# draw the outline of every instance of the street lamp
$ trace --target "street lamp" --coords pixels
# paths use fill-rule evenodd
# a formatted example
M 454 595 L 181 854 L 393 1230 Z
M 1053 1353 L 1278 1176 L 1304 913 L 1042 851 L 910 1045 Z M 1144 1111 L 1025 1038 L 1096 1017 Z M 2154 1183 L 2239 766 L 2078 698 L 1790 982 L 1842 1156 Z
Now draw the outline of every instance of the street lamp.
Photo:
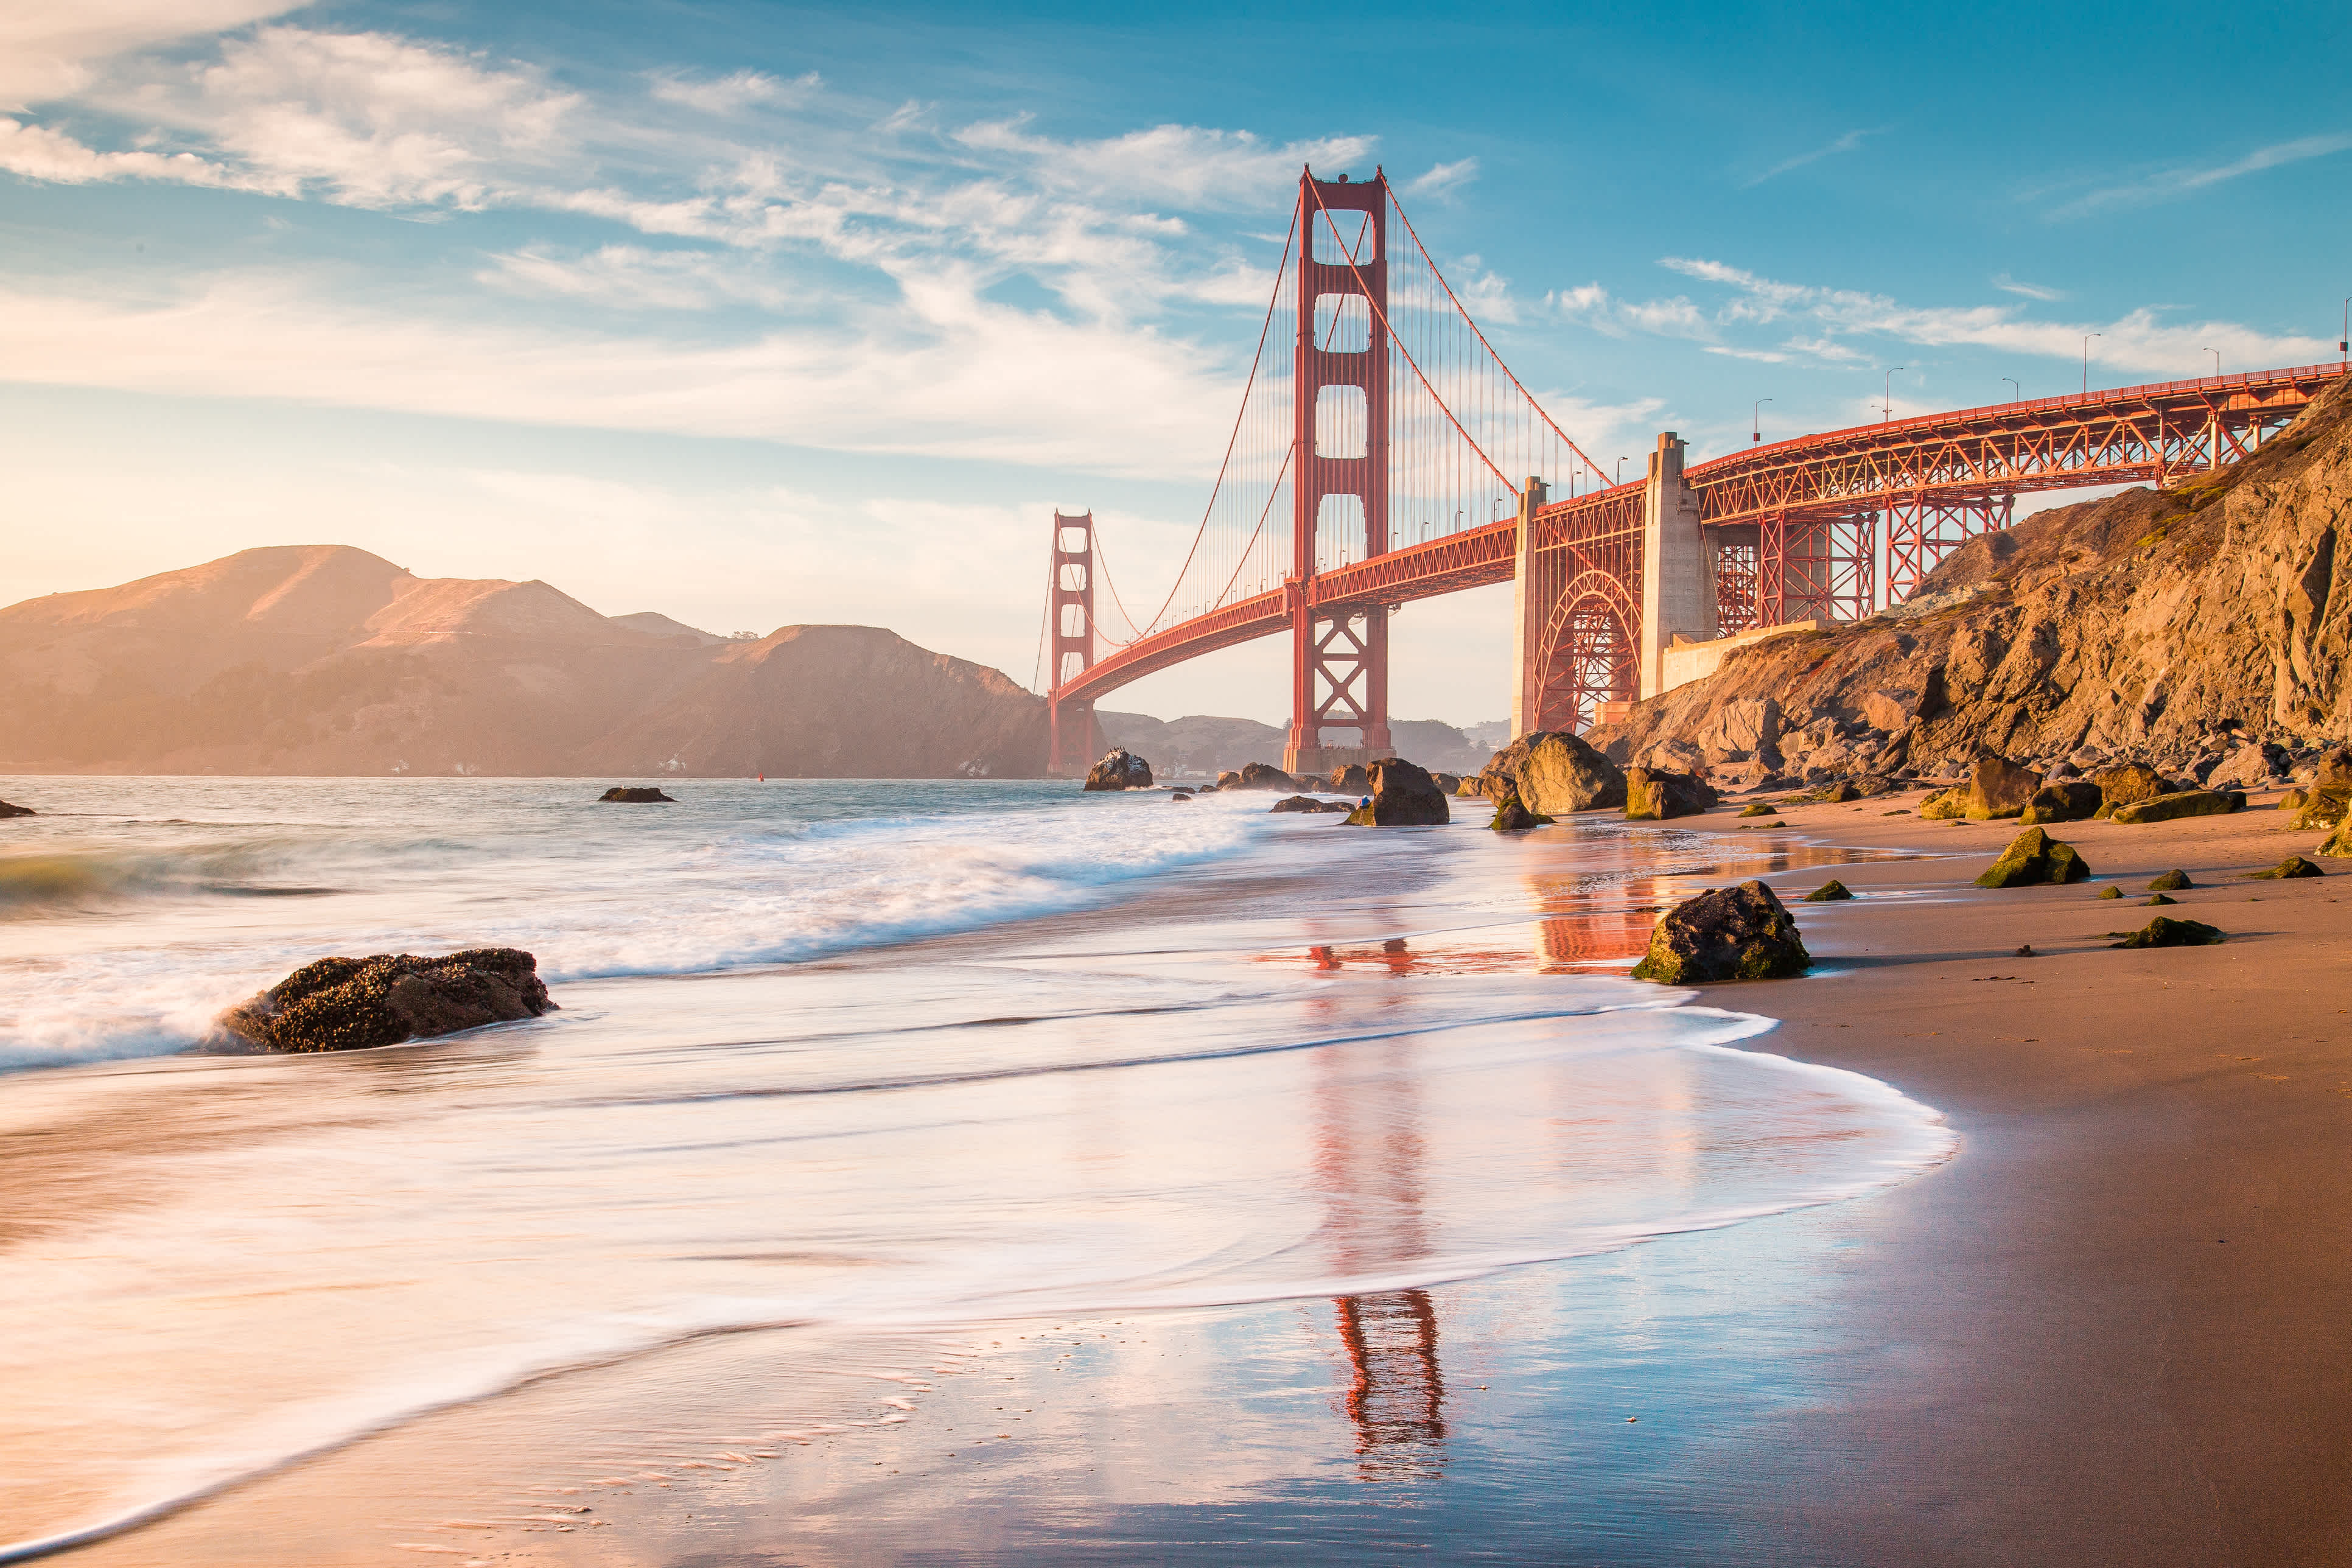
M 1621 456 L 1617 460 L 1615 482 L 1622 485 L 1622 463 L 1628 459 Z
M 2093 332 L 2084 335 L 2083 341 L 2083 394 L 2087 397 L 2087 344 L 2092 339 L 2104 337 L 2104 333 Z
M 2011 385 L 2015 395 L 2011 401 L 2021 401 L 2021 387 L 2016 379 L 2003 376 L 2000 378 Z
M 1775 400 L 1769 396 L 1754 401 L 1751 410 L 1751 444 L 1760 443 L 1760 423 L 1758 417 L 1761 403 Z
M 2344 355 L 2347 370 L 2352 370 L 2352 297 L 2347 297 L 2345 302 L 2345 320 L 2343 336 L 2339 342 L 2339 354 Z
M 2208 346 L 2202 351 L 2212 354 L 2215 362 L 2214 370 L 2214 378 L 2219 379 L 2221 374 L 2221 358 L 2218 349 Z
M 1883 395 L 1882 422 L 1885 422 L 1891 419 L 1891 377 L 1896 371 L 1907 370 L 1907 366 L 1891 367 L 1886 373 Z

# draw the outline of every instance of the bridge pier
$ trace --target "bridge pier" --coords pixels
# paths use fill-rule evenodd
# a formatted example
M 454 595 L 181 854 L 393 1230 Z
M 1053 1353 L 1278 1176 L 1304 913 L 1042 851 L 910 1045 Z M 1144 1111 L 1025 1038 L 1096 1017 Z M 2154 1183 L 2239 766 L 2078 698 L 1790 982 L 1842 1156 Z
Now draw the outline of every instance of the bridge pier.
M 1642 605 L 1636 632 L 1638 697 L 1646 699 L 1664 689 L 1664 652 L 1677 634 L 1691 641 L 1712 641 L 1718 634 L 1716 559 L 1701 526 L 1701 500 L 1697 490 L 1684 478 L 1685 444 L 1675 432 L 1663 432 L 1650 458 L 1643 510 Z

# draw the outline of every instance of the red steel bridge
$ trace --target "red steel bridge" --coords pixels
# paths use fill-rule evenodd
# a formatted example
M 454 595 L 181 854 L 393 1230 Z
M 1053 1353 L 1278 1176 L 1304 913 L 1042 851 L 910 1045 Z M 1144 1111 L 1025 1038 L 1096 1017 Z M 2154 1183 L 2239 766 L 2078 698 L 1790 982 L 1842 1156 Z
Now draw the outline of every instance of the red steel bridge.
M 1662 433 L 1641 479 L 1614 483 L 1556 424 L 1503 363 L 1419 240 L 1385 179 L 1320 181 L 1307 172 L 1248 384 L 1209 503 L 1174 585 L 1149 618 L 1131 616 L 1109 580 L 1092 515 L 1055 515 L 1048 610 L 1053 773 L 1082 772 L 1102 749 L 1094 704 L 1116 688 L 1184 660 L 1277 632 L 1292 638 L 1292 713 L 1284 766 L 1306 772 L 1389 754 L 1388 616 L 1405 601 L 1515 581 L 1515 731 L 1589 728 L 1604 708 L 1664 689 L 1663 651 L 1675 637 L 1699 642 L 1790 622 L 1861 619 L 1909 595 L 1939 560 L 1972 536 L 2008 526 L 2018 494 L 2127 482 L 2176 483 L 2243 458 L 2347 369 L 2341 363 L 2160 383 L 1906 418 L 1754 447 L 1686 468 L 1679 437 Z

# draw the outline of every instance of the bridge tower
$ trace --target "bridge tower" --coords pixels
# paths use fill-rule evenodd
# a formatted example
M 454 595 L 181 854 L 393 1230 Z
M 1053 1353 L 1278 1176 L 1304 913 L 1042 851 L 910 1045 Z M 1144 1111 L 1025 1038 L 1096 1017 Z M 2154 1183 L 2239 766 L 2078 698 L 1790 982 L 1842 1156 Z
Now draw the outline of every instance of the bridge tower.
M 1327 538 L 1356 561 L 1388 553 L 1390 547 L 1388 249 L 1389 188 L 1382 172 L 1367 184 L 1318 180 L 1302 172 L 1297 218 L 1303 239 L 1297 279 L 1292 452 L 1293 558 L 1287 582 L 1293 648 L 1292 715 L 1283 758 L 1286 771 L 1310 773 L 1387 756 L 1392 750 L 1388 705 L 1389 605 L 1378 603 L 1318 603 L 1316 591 L 1321 544 Z M 1355 744 L 1332 744 L 1334 730 L 1355 730 Z
M 1105 750 L 1092 697 L 1060 699 L 1051 694 L 1095 663 L 1095 527 L 1091 513 L 1064 514 L 1057 508 L 1054 516 L 1049 601 L 1051 662 L 1048 672 L 1049 734 L 1048 776 L 1083 776 Z

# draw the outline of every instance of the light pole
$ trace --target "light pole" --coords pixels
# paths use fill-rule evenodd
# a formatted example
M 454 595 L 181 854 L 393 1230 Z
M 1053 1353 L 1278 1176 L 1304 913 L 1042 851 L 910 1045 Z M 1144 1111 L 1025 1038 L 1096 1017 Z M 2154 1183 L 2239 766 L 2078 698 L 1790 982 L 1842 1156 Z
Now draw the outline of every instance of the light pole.
M 2015 395 L 2011 401 L 2021 401 L 2021 387 L 2015 378 L 2002 377 L 2000 379 L 2011 385 Z
M 1907 366 L 1891 367 L 1886 373 L 1883 395 L 1882 423 L 1891 420 L 1891 377 L 1896 371 L 1907 370 Z
M 2104 337 L 2104 333 L 2093 332 L 2084 335 L 2083 341 L 2083 394 L 2087 397 L 2087 344 L 2092 339 Z
M 2343 336 L 2339 342 L 2339 353 L 2345 357 L 2345 363 L 2347 370 L 2352 370 L 2352 297 L 2347 297 L 2345 301 L 2345 318 Z
M 2212 354 L 2214 358 L 2214 378 L 2219 379 L 2221 374 L 2221 358 L 2218 349 L 2208 346 L 2202 351 Z
M 1755 401 L 1751 408 L 1751 445 L 1760 443 L 1760 423 L 1758 416 L 1760 411 L 1760 403 L 1774 400 L 1769 396 Z
M 1616 461 L 1617 465 L 1615 483 L 1622 485 L 1622 463 L 1628 459 L 1621 456 Z

